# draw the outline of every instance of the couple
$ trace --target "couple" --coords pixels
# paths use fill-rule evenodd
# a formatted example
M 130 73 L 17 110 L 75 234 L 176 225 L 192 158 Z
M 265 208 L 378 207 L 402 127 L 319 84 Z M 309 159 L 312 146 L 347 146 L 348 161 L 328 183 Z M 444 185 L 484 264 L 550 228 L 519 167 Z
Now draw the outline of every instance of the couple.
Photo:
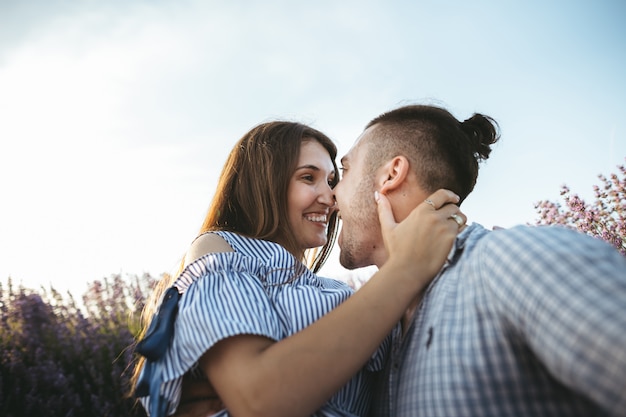
M 156 291 L 158 298 L 172 285 L 181 293 L 173 336 L 164 356 L 149 365 L 158 382 L 150 387 L 164 399 L 160 409 L 154 394 L 141 400 L 153 415 L 175 413 L 179 416 L 227 415 L 359 416 L 626 415 L 626 259 L 606 243 L 564 228 L 523 226 L 491 232 L 476 224 L 468 225 L 457 205 L 474 189 L 480 160 L 486 159 L 498 137 L 494 120 L 477 113 L 462 123 L 443 108 L 413 105 L 398 108 L 374 118 L 342 161 L 343 177 L 339 180 L 335 146 L 323 133 L 297 123 L 273 122 L 256 126 L 238 142 L 226 162 L 215 196 L 197 239 L 191 244 L 179 276 Z M 355 294 L 342 282 L 315 276 L 327 256 L 337 233 L 337 215 L 344 223 L 338 239 L 341 263 L 348 269 L 377 264 L 379 271 Z M 147 362 L 140 361 L 137 371 L 146 373 Z

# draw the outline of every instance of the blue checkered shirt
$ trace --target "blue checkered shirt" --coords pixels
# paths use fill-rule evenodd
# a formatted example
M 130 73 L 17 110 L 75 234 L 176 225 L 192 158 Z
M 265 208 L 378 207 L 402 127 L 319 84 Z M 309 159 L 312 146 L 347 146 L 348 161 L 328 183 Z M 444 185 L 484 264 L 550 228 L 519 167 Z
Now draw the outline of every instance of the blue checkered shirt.
M 405 335 L 399 329 L 394 333 L 392 353 L 380 378 L 372 410 L 374 416 L 413 417 L 498 416 L 626 416 L 626 259 L 606 243 L 563 227 L 549 226 L 538 227 L 520 226 L 507 230 L 489 231 L 474 223 L 459 235 L 446 266 L 430 286 Z

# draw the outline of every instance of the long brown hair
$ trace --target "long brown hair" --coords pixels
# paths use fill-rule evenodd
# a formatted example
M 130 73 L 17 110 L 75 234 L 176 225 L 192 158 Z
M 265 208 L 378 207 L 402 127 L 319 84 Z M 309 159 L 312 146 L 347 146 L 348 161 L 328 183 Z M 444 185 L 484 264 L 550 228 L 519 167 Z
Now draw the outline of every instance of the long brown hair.
M 339 180 L 339 173 L 336 163 L 337 150 L 335 145 L 326 135 L 315 129 L 300 123 L 283 121 L 274 121 L 257 125 L 249 131 L 236 143 L 225 163 L 213 198 L 198 234 L 199 235 L 211 231 L 231 231 L 248 237 L 277 242 L 279 238 L 287 250 L 297 257 L 301 256 L 302 250 L 298 246 L 293 229 L 287 220 L 288 216 L 287 194 L 290 181 L 299 161 L 301 144 L 310 140 L 318 141 L 329 153 L 335 172 L 335 176 L 330 186 L 336 185 Z M 337 213 L 333 212 L 329 219 L 327 231 L 327 241 L 322 247 L 305 250 L 301 261 L 314 272 L 318 272 L 327 259 L 335 242 L 338 228 Z M 176 275 L 164 275 L 155 288 L 142 314 L 143 327 L 138 339 L 143 337 L 164 293 L 172 284 L 184 267 L 184 259 Z M 144 361 L 144 358 L 139 358 L 131 379 L 133 391 Z
M 200 230 L 200 234 L 209 231 L 219 230 L 236 232 L 245 236 L 272 241 L 276 241 L 279 237 L 288 251 L 297 256 L 302 251 L 298 248 L 291 225 L 283 219 L 288 219 L 287 193 L 290 180 L 298 161 L 302 142 L 309 140 L 316 140 L 328 151 L 336 173 L 333 185 L 339 181 L 338 171 L 335 160 L 337 152 L 336 147 L 328 137 L 317 130 L 299 123 L 280 121 L 275 121 L 256 126 L 242 137 L 232 150 L 225 164 L 212 202 Z M 314 250 L 317 254 L 307 266 L 316 273 L 325 262 L 334 243 L 337 230 L 337 217 L 335 212 L 329 220 L 326 243 L 320 250 Z

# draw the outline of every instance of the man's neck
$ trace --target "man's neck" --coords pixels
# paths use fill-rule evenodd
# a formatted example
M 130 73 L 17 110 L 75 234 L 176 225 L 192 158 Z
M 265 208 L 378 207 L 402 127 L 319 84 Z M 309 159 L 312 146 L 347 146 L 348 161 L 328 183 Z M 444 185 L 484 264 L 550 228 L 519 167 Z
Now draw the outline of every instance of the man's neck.
M 407 308 L 402 318 L 401 322 L 402 328 L 402 333 L 404 337 L 409 328 L 411 324 L 416 311 L 422 299 L 424 294 L 424 290 L 421 290 L 416 296 Z

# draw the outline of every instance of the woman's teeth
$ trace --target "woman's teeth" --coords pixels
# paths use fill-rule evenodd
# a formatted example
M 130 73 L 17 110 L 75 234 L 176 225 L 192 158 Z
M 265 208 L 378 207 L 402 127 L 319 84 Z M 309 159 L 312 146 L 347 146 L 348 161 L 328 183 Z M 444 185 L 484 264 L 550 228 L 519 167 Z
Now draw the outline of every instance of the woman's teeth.
M 308 215 L 304 217 L 309 221 L 318 222 L 326 222 L 327 220 L 327 216 L 325 215 Z

